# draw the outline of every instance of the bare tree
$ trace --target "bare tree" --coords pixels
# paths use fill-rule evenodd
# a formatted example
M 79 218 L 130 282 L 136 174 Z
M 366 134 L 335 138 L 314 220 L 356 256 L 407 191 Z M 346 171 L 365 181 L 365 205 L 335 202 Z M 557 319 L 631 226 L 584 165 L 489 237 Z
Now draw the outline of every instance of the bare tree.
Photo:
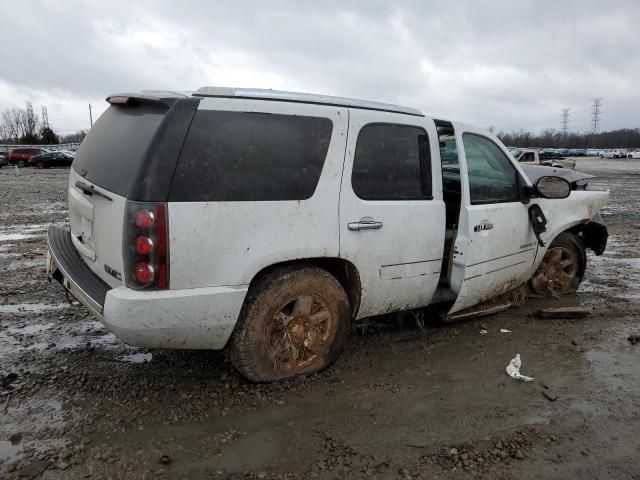
M 39 137 L 40 121 L 38 116 L 34 112 L 31 102 L 26 101 L 26 106 L 24 119 L 24 134 L 21 138 L 21 143 L 30 144 L 39 143 Z
M 17 108 L 6 109 L 0 113 L 0 138 L 9 143 L 16 143 L 30 144 L 39 143 L 40 129 L 40 120 L 37 114 L 35 114 L 31 103 L 27 100 L 25 109 Z
M 0 114 L 1 121 L 6 137 L 10 143 L 18 143 L 25 133 L 26 117 L 26 111 L 18 108 L 13 108 L 11 109 L 6 109 Z

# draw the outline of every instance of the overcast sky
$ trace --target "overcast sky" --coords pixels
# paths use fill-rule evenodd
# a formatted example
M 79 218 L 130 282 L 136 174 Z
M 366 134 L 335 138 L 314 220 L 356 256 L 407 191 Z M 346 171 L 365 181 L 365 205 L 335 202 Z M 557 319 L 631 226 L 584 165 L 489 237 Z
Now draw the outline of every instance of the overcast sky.
M 571 107 L 571 129 L 581 131 L 590 128 L 592 97 L 604 97 L 600 128 L 640 127 L 640 1 L 526 1 L 332 1 L 205 1 L 145 0 L 127 1 L 0 0 L 0 109 L 24 105 L 24 100 L 31 100 L 38 112 L 46 104 L 53 129 L 65 134 L 89 126 L 88 103 L 94 106 L 94 118 L 106 108 L 105 97 L 111 93 L 144 89 L 195 89 L 203 85 L 257 87 L 355 97 L 404 104 L 439 116 L 507 130 L 560 127 L 561 108 Z

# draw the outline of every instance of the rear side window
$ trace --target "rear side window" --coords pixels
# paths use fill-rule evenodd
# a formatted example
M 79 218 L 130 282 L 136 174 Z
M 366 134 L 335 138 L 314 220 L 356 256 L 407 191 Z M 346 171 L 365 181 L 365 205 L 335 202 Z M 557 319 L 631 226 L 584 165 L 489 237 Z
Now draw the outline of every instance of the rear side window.
M 188 133 L 173 180 L 169 197 L 170 201 L 244 201 L 303 200 L 311 197 L 317 186 L 329 147 L 333 125 L 329 118 L 264 113 L 199 110 L 195 116 Z
M 431 162 L 428 136 L 425 130 L 419 127 L 391 124 L 370 124 L 361 129 L 358 137 L 352 173 L 352 187 L 358 197 L 367 200 L 423 200 L 432 198 L 431 183 Z
M 147 104 L 135 106 L 110 106 L 93 126 L 81 144 L 72 165 L 75 170 L 89 181 L 121 196 L 127 196 L 133 183 L 136 179 L 162 120 L 167 110 L 166 107 Z

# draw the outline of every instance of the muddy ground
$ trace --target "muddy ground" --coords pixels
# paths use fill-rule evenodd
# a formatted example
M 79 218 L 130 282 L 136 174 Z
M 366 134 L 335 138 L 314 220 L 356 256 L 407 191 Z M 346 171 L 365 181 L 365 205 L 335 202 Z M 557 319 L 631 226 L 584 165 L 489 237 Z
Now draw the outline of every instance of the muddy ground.
M 250 385 L 236 374 L 222 354 L 215 352 L 145 350 L 124 345 L 89 316 L 81 306 L 67 304 L 60 286 L 46 282 L 44 266 L 46 224 L 65 222 L 67 169 L 25 170 L 17 177 L 13 169 L 0 169 L 0 478 L 253 478 L 305 479 L 310 478 L 640 478 L 640 346 L 627 341 L 630 334 L 640 333 L 637 314 L 640 297 L 640 221 L 639 162 L 580 159 L 578 169 L 601 176 L 591 185 L 612 190 L 612 203 L 602 212 L 612 235 L 603 257 L 591 257 L 586 279 L 576 298 L 548 301 L 544 305 L 582 305 L 594 308 L 594 315 L 584 320 L 536 320 L 528 313 L 543 302 L 531 299 L 527 305 L 495 316 L 447 326 L 428 323 L 421 329 L 411 317 L 374 320 L 354 330 L 349 348 L 332 368 L 319 375 L 286 384 Z M 532 383 L 517 382 L 505 375 L 505 366 L 517 352 L 523 357 L 523 373 L 536 377 Z

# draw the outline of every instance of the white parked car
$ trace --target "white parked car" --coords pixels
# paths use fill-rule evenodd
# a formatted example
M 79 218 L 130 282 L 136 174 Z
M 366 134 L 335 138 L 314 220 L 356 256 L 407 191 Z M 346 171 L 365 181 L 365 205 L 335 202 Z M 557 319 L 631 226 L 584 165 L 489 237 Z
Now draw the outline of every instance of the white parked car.
M 627 158 L 632 159 L 640 159 L 640 150 L 636 150 L 634 151 L 628 152 L 627 157 Z
M 253 381 L 271 381 L 319 371 L 331 363 L 345 346 L 351 325 L 364 317 L 437 304 L 444 313 L 459 312 L 528 282 L 539 292 L 559 295 L 576 291 L 586 268 L 585 247 L 602 254 L 608 233 L 597 216 L 609 193 L 578 188 L 579 172 L 542 167 L 522 167 L 513 160 L 502 143 L 488 131 L 469 125 L 434 119 L 413 108 L 341 98 L 265 90 L 204 87 L 189 95 L 154 91 L 109 96 L 110 105 L 84 139 L 73 162 L 68 186 L 70 228 L 49 227 L 47 271 L 124 342 L 147 347 L 198 349 L 230 349 L 230 357 L 240 372 Z
M 621 150 L 615 149 L 604 149 L 606 150 L 601 150 L 599 156 L 602 158 L 611 158 L 616 159 L 621 158 L 625 158 L 627 157 L 627 153 Z

